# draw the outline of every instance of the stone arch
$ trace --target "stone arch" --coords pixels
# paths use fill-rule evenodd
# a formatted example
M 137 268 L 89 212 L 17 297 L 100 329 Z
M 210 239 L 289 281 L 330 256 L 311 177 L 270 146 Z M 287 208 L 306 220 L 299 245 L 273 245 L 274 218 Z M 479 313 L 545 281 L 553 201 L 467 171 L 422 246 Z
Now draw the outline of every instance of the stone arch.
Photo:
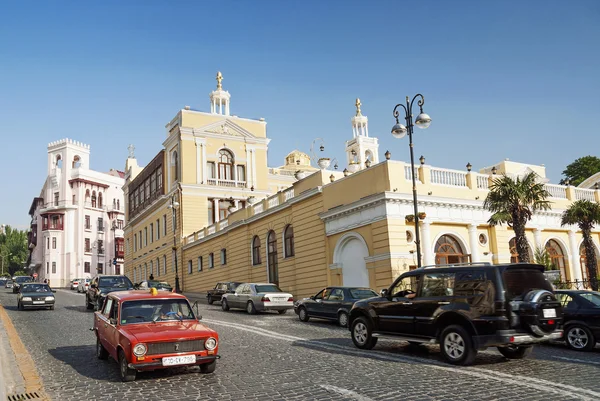
M 79 168 L 81 165 L 81 159 L 79 155 L 75 155 L 72 162 L 72 168 Z
M 62 168 L 62 156 L 61 154 L 57 154 L 55 158 L 55 167 L 58 168 Z
M 553 263 L 558 269 L 560 271 L 561 279 L 566 280 L 570 280 L 570 275 L 568 258 L 569 254 L 568 250 L 569 250 L 568 246 L 559 238 L 555 237 L 551 237 L 546 240 L 543 248 L 547 251 L 551 258 Z
M 366 262 L 365 258 L 369 256 L 369 251 L 367 243 L 361 235 L 355 232 L 348 232 L 341 236 L 337 242 L 334 251 L 333 260 L 335 264 L 341 265 L 342 271 L 342 284 L 345 286 L 359 286 L 370 287 L 369 273 L 366 266 Z
M 435 257 L 435 264 L 452 264 L 469 262 L 471 255 L 467 243 L 463 237 L 454 231 L 444 231 L 436 236 L 433 242 L 432 246 Z M 453 249 L 456 252 L 452 252 Z

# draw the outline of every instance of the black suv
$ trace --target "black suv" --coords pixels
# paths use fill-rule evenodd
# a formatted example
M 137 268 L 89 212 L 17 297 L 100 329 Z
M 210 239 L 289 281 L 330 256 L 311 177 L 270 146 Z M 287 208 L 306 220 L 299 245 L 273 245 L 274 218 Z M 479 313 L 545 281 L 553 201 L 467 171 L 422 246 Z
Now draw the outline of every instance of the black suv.
M 236 288 L 242 283 L 240 282 L 218 282 L 213 289 L 207 291 L 207 301 L 210 306 L 216 301 L 221 301 L 222 296 L 226 293 L 235 293 Z
M 500 353 L 509 359 L 520 359 L 531 353 L 533 343 L 562 338 L 562 309 L 543 273 L 544 266 L 529 264 L 512 264 L 494 265 L 480 263 L 474 264 L 424 267 L 402 274 L 389 288 L 381 291 L 381 296 L 356 302 L 350 312 L 349 327 L 355 347 L 368 350 L 375 346 L 379 337 L 389 337 L 406 340 L 412 343 L 439 343 L 442 355 L 450 364 L 467 365 L 473 363 L 478 350 L 497 346 Z
M 102 307 L 108 293 L 116 291 L 134 290 L 134 286 L 127 276 L 115 275 L 101 275 L 94 277 L 91 281 L 86 294 L 86 305 L 87 309 L 101 310 Z

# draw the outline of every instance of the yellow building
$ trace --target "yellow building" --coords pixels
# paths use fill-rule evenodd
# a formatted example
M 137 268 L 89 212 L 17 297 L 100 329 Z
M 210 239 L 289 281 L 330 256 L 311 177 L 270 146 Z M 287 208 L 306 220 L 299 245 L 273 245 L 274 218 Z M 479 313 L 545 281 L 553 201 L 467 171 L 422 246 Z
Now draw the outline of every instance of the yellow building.
M 346 143 L 348 167 L 342 172 L 311 168 L 309 156 L 296 151 L 287 156 L 285 165 L 275 169 L 267 168 L 265 122 L 228 116 L 230 95 L 222 90 L 219 73 L 217 90 L 211 93 L 211 114 L 184 109 L 167 125 L 168 136 L 160 153 L 141 172 L 133 156 L 128 161 L 125 196 L 128 200 L 125 269 L 132 280 L 139 281 L 153 272 L 156 277 L 174 283 L 174 260 L 178 261 L 179 280 L 183 291 L 201 292 L 213 287 L 217 281 L 271 281 L 298 297 L 311 295 L 327 285 L 368 286 L 377 290 L 388 286 L 396 276 L 417 265 L 414 238 L 411 169 L 409 164 L 392 160 L 379 161 L 377 139 L 368 136 L 368 119 L 362 114 L 358 98 L 356 115 L 352 118 L 353 138 Z M 476 172 L 444 169 L 422 164 L 417 168 L 422 260 L 424 265 L 467 261 L 499 263 L 517 260 L 512 229 L 505 226 L 489 227 L 489 213 L 482 207 L 489 185 L 497 173 L 520 177 L 531 170 L 537 173 L 551 195 L 552 210 L 536 214 L 526 229 L 531 249 L 546 248 L 565 281 L 586 279 L 580 234 L 575 227 L 560 227 L 560 215 L 573 200 L 582 199 L 600 202 L 600 191 L 549 184 L 545 177 L 545 167 L 506 161 Z M 599 250 L 600 233 L 595 230 L 592 237 Z M 321 159 L 318 164 L 326 169 L 328 164 Z

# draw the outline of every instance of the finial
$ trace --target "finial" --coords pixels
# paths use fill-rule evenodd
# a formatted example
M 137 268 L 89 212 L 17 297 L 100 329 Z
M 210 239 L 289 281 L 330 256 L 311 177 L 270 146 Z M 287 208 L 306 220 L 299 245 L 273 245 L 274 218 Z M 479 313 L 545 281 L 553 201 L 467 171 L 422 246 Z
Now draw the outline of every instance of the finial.
M 361 109 L 361 102 L 359 98 L 357 98 L 355 103 L 356 109 L 356 116 L 362 116 Z
M 216 76 L 217 84 L 217 90 L 222 90 L 222 81 L 223 77 L 220 71 L 218 71 Z
M 135 148 L 136 147 L 132 144 L 130 144 L 127 149 L 128 149 L 129 153 L 129 158 L 135 158 L 134 152 Z

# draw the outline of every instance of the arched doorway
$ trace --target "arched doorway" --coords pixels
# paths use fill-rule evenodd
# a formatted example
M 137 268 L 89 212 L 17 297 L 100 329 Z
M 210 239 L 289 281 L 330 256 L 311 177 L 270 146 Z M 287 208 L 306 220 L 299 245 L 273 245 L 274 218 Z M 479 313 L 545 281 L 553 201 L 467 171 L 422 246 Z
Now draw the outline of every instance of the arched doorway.
M 267 249 L 268 279 L 270 283 L 279 284 L 278 273 L 277 243 L 277 239 L 276 235 L 274 231 L 270 231 L 267 237 Z
M 346 286 L 365 287 L 370 287 L 369 275 L 366 266 L 365 258 L 369 255 L 368 248 L 363 238 L 357 234 L 353 233 L 349 233 L 341 237 L 336 246 L 334 253 L 334 262 L 342 266 L 342 285 Z
M 520 262 L 518 253 L 516 249 L 516 237 L 510 240 L 509 243 L 510 252 L 511 256 L 510 261 L 512 263 L 518 263 Z M 534 256 L 532 252 L 531 246 L 528 247 L 529 251 L 529 258 L 531 263 L 535 262 L 534 261 Z
M 436 264 L 440 264 L 442 265 L 449 264 L 468 263 L 470 260 L 470 255 L 466 254 L 457 239 L 451 235 L 445 234 L 438 239 L 435 246 Z
M 560 271 L 561 279 L 565 280 L 569 279 L 566 273 L 566 264 L 563 250 L 560 244 L 554 239 L 550 239 L 546 244 L 545 248 L 549 255 L 551 259 L 552 264 Z

